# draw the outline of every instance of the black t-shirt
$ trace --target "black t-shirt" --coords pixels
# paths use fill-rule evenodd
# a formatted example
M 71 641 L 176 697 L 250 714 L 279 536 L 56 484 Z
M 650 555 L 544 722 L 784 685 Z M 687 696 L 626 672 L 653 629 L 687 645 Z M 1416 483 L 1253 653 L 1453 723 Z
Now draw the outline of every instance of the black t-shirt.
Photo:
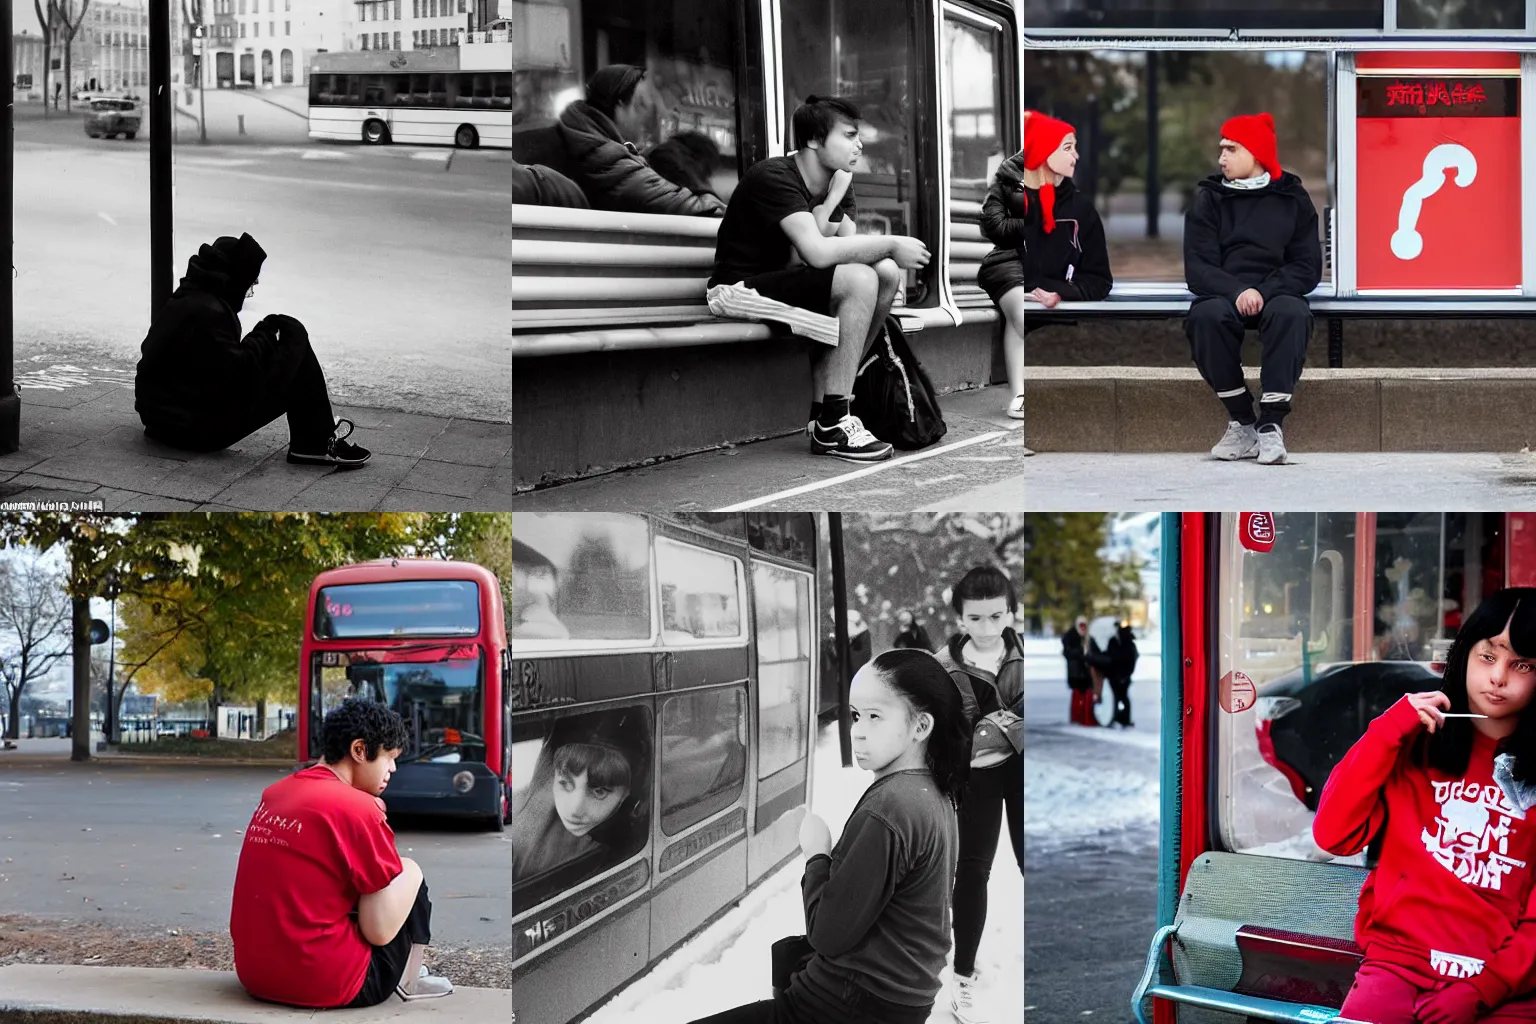
M 792 156 L 770 157 L 755 164 L 737 185 L 718 231 L 714 273 L 710 284 L 734 283 L 757 274 L 784 269 L 788 265 L 793 247 L 779 223 L 795 212 L 810 212 L 825 199 L 825 194 L 813 197 Z M 831 212 L 830 222 L 856 218 L 856 205 L 853 186 L 851 182 L 838 208 Z

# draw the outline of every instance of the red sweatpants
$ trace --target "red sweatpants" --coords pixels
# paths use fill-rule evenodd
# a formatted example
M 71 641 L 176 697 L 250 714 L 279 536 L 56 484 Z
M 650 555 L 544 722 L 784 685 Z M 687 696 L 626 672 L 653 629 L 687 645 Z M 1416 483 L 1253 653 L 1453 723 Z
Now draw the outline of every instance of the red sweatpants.
M 1367 961 L 1363 963 L 1340 1011 L 1340 1016 L 1349 1020 L 1381 1024 L 1418 1024 L 1416 1005 L 1420 998 L 1432 990 L 1426 989 L 1400 974 L 1390 966 Z M 1528 995 L 1505 1003 L 1487 1014 L 1477 1018 L 1478 1024 L 1523 1024 L 1536 1021 L 1536 997 Z

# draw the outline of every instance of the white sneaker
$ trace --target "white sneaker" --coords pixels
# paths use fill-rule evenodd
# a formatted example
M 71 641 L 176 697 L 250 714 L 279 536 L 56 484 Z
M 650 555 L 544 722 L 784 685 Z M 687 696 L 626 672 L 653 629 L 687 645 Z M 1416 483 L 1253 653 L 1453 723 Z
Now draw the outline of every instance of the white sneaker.
M 427 967 L 422 964 L 416 979 L 409 986 L 397 985 L 397 993 L 402 1000 L 411 1001 L 443 997 L 453 993 L 453 984 L 444 977 L 429 974 Z
M 1262 465 L 1273 465 L 1287 463 L 1288 453 L 1285 446 L 1283 432 L 1279 425 L 1257 432 L 1257 462 Z
M 1024 420 L 1024 396 L 1021 394 L 1014 397 L 1007 408 L 1007 415 L 1011 418 Z
M 969 977 L 954 971 L 952 979 L 951 995 L 952 1009 L 957 1019 L 962 1024 L 989 1024 L 990 1019 L 982 1007 L 982 1002 L 979 992 L 979 982 L 974 974 Z
M 1217 460 L 1228 461 L 1257 457 L 1259 453 L 1259 438 L 1255 425 L 1251 424 L 1246 425 L 1230 420 L 1227 429 L 1223 436 L 1211 450 L 1211 456 Z

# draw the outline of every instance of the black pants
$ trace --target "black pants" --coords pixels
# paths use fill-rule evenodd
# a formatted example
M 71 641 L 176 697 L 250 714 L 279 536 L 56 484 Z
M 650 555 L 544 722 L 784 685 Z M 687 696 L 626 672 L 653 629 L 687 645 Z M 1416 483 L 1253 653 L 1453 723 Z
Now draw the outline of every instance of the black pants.
M 306 334 L 300 333 L 293 340 L 295 350 L 284 354 L 285 358 L 263 367 L 259 378 L 250 382 L 251 390 L 243 395 L 231 395 L 227 412 L 179 431 L 150 426 L 145 432 L 156 441 L 181 449 L 202 452 L 224 450 L 279 417 L 287 415 L 291 448 L 309 453 L 323 452 L 336 426 L 324 375 Z
M 773 999 L 746 1004 L 693 1022 L 693 1024 L 925 1024 L 932 1011 L 932 1004 L 920 1007 L 905 1006 L 875 997 L 850 980 L 844 983 L 842 992 L 830 992 L 808 983 L 802 971 L 792 977 L 789 989 Z
M 1021 874 L 1023 870 L 1023 843 L 1022 770 L 1018 759 L 1012 759 L 1000 768 L 1018 775 L 1018 786 L 1007 785 L 1000 795 L 972 792 L 967 795 L 958 812 L 959 849 L 953 895 L 954 969 L 957 974 L 973 975 L 976 956 L 985 926 L 988 906 L 987 891 L 1005 808 L 1011 840 Z
M 1257 327 L 1262 344 L 1260 419 L 1277 424 L 1290 409 L 1295 386 L 1301 375 L 1314 318 L 1305 299 L 1292 296 L 1278 296 L 1266 302 L 1258 317 L 1243 318 L 1230 298 L 1209 295 L 1194 301 L 1184 325 L 1195 362 L 1205 380 L 1224 403 L 1232 419 L 1249 425 L 1256 420 L 1241 364 L 1241 348 L 1246 329 Z
M 430 925 L 431 907 L 426 882 L 422 881 L 409 915 L 393 939 L 383 946 L 373 946 L 370 964 L 361 991 L 347 1007 L 369 1007 L 385 1002 L 401 981 L 413 944 L 430 944 Z
M 1132 726 L 1131 709 L 1128 693 L 1131 682 L 1130 678 L 1110 678 L 1109 682 L 1114 698 L 1114 714 L 1111 723 L 1126 726 Z

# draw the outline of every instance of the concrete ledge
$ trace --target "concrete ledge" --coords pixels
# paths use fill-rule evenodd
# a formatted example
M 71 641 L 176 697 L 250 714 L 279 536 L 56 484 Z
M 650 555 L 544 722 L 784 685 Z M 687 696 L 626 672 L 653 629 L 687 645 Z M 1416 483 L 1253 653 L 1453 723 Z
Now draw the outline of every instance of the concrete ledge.
M 1286 419 L 1286 447 L 1298 452 L 1437 451 L 1515 451 L 1536 443 L 1536 419 L 1529 414 L 1536 394 L 1536 368 L 1377 368 L 1373 369 L 1307 369 L 1297 387 L 1294 412 Z M 1198 452 L 1207 450 L 1220 436 L 1227 420 L 1223 409 L 1193 367 L 1027 367 L 1025 444 L 1036 451 L 1081 452 Z M 1250 389 L 1259 392 L 1259 371 L 1245 367 Z
M 137 968 L 15 964 L 0 968 L 0 1021 L 33 1024 L 72 1024 L 91 1021 L 109 1021 L 119 1024 L 269 1024 L 276 1021 L 324 1020 L 338 1024 L 370 1024 L 400 1021 L 510 1021 L 512 1017 L 512 992 L 504 989 L 458 988 L 449 997 L 407 1003 L 395 997 L 368 1009 L 302 1010 L 257 1002 L 244 991 L 233 972 Z

